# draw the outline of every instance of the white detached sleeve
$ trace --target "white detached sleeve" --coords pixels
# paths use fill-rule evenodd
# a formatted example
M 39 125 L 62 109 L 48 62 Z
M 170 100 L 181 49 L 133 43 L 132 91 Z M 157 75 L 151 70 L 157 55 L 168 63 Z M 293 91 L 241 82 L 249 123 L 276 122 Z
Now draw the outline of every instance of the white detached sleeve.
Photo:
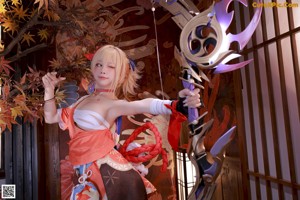
M 171 100 L 167 100 L 153 99 L 150 105 L 150 113 L 154 115 L 165 114 L 172 114 L 172 111 L 165 106 L 167 103 L 167 105 L 171 105 L 172 101 Z

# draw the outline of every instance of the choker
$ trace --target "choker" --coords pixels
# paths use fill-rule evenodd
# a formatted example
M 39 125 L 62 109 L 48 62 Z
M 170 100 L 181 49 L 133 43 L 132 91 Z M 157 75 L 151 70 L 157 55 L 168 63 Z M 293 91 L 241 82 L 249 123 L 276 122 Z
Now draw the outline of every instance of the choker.
M 95 89 L 93 93 L 94 94 L 96 95 L 102 93 L 111 93 L 115 90 L 111 89 Z

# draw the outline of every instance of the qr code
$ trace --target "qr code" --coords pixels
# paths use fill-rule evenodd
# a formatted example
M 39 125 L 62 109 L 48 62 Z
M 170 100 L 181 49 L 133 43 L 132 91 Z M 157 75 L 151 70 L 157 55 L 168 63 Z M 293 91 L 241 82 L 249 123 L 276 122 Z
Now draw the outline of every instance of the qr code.
M 1 198 L 4 199 L 15 199 L 15 185 L 13 184 L 3 184 L 1 187 Z

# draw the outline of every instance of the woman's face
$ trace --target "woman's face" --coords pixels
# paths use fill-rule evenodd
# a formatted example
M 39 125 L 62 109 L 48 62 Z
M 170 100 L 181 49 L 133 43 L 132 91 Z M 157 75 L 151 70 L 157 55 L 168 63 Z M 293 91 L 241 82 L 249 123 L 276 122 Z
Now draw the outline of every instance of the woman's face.
M 96 87 L 96 88 L 103 89 L 112 89 L 112 86 L 114 82 L 116 74 L 116 67 L 114 62 L 110 59 L 109 58 L 105 59 L 99 56 L 93 59 L 95 59 L 95 60 L 91 69 L 95 81 Z

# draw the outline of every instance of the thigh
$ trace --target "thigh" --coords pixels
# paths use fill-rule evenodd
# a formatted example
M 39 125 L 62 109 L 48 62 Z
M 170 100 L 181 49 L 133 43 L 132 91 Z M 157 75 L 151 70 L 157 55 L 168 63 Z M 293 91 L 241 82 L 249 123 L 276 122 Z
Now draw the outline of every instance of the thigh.
M 140 176 L 136 171 L 132 169 L 128 171 L 120 171 L 113 168 L 106 164 L 102 164 L 100 168 L 100 173 L 101 173 L 106 192 L 107 194 L 108 200 L 146 200 L 147 198 L 146 190 L 143 182 Z

